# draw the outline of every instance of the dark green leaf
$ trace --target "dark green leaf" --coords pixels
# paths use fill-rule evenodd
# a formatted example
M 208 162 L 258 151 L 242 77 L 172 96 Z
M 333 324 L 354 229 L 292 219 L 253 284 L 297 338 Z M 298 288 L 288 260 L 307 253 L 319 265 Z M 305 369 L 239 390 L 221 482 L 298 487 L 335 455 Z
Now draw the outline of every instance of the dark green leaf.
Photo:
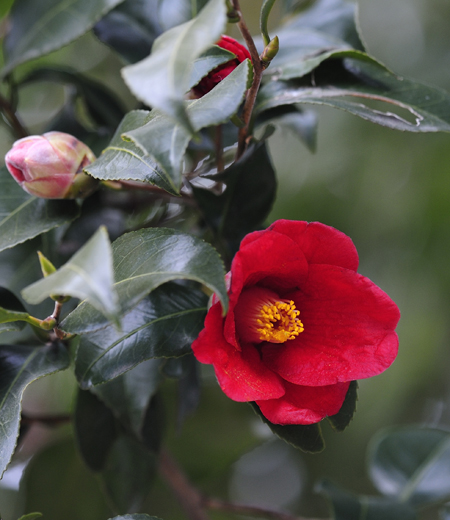
M 0 384 L 0 426 L 2 433 L 0 440 L 0 478 L 8 465 L 16 445 L 16 441 L 19 431 L 20 416 L 22 395 L 26 387 L 35 380 L 61 370 L 68 368 L 69 364 L 69 357 L 65 347 L 61 345 L 49 346 L 38 348 L 15 345 L 1 345 L 0 350 L 0 371 L 1 375 Z
M 300 449 L 305 452 L 314 453 L 318 453 L 324 450 L 325 446 L 320 426 L 318 423 L 309 425 L 280 425 L 271 423 L 262 413 L 256 403 L 251 402 L 251 405 L 255 412 L 261 419 L 272 431 L 275 434 L 283 440 L 296 448 Z
M 255 230 L 264 220 L 268 215 L 275 199 L 276 189 L 276 182 L 275 173 L 264 141 L 250 146 L 242 158 L 222 173 L 211 177 L 215 180 L 224 182 L 226 186 L 225 192 L 218 196 L 207 190 L 193 187 L 196 199 L 208 224 L 223 237 L 233 240 L 238 244 L 245 234 Z
M 151 113 L 143 110 L 136 110 L 127 114 L 117 129 L 111 142 L 96 161 L 86 167 L 86 171 L 94 177 L 103 180 L 135 180 L 151 183 L 168 192 L 175 195 L 179 195 L 179 177 L 173 179 L 160 168 L 151 157 L 147 155 L 132 142 L 121 139 L 122 134 L 143 126 L 154 117 Z
M 393 499 L 365 496 L 358 496 L 348 492 L 339 488 L 329 481 L 325 480 L 316 485 L 316 490 L 327 497 L 330 501 L 335 520 L 417 520 L 417 514 L 411 506 L 397 502 Z
M 93 471 L 99 472 L 104 469 L 108 454 L 117 436 L 116 426 L 114 417 L 110 409 L 103 404 L 92 392 L 79 390 L 75 407 L 74 424 L 75 436 L 80 453 L 87 466 Z
M 323 104 L 342 109 L 375 123 L 395 129 L 416 132 L 450 131 L 450 95 L 442 90 L 417 83 L 397 76 L 373 60 L 346 58 L 342 60 L 327 59 L 314 73 L 314 85 L 307 79 L 295 81 L 271 81 L 261 89 L 256 108 L 257 113 L 282 105 L 301 103 Z M 394 108 L 398 112 L 393 114 Z
M 24 328 L 26 322 L 22 321 L 13 321 L 16 319 L 11 315 L 19 312 L 19 320 L 24 317 L 24 313 L 28 317 L 29 315 L 19 299 L 10 291 L 4 287 L 0 287 L 0 333 L 5 332 L 18 331 Z
M 22 297 L 31 304 L 39 303 L 52 294 L 73 296 L 87 301 L 91 304 L 108 319 L 112 320 L 117 324 L 119 320 L 119 310 L 117 294 L 113 285 L 114 280 L 111 248 L 106 228 L 101 227 L 81 249 L 65 264 L 54 273 L 27 287 L 22 292 Z
M 115 442 L 109 454 L 106 466 L 101 475 L 109 500 L 113 504 L 114 509 L 122 513 L 140 509 L 143 501 L 148 494 L 156 472 L 156 456 L 147 451 L 138 441 L 130 437 L 122 435 Z
M 143 443 L 147 449 L 156 454 L 159 453 L 165 429 L 165 414 L 164 403 L 161 394 L 156 394 L 151 399 L 145 414 L 142 430 L 140 434 Z
M 16 0 L 10 12 L 10 28 L 5 39 L 5 66 L 1 75 L 9 73 L 17 65 L 49 53 L 66 45 L 90 30 L 99 19 L 123 0 L 68 0 L 64 2 L 56 2 L 52 0 Z
M 137 438 L 141 439 L 144 421 L 151 399 L 154 395 L 163 379 L 160 369 L 163 361 L 159 359 L 151 359 L 141 363 L 129 371 L 111 381 L 96 387 L 92 390 L 108 407 L 125 428 L 129 429 Z
M 446 504 L 440 509 L 439 514 L 439 516 L 440 520 L 450 520 L 450 504 Z
M 49 230 L 71 221 L 79 215 L 79 208 L 76 202 L 72 200 L 51 200 L 33 197 L 21 189 L 5 167 L 1 167 L 0 172 L 0 183 L 2 187 L 0 195 L 0 251 L 13 247 Z
M 186 417 L 197 409 L 200 399 L 200 380 L 198 364 L 193 354 L 190 354 L 178 359 L 184 364 L 183 373 L 178 382 L 178 396 L 177 419 L 178 428 L 180 429 Z
M 153 157 L 178 185 L 180 184 L 182 160 L 187 146 L 191 138 L 190 133 L 170 118 L 157 111 L 152 111 L 150 120 L 145 126 L 125 133 L 124 137 L 131 140 L 147 154 Z M 237 111 L 244 97 L 251 71 L 251 66 L 249 60 L 245 60 L 229 75 L 213 89 L 201 98 L 187 103 L 187 112 L 193 127 L 196 132 L 203 128 L 227 122 Z
M 381 492 L 387 495 L 398 496 L 401 501 L 416 506 L 422 506 L 426 504 L 444 500 L 450 496 L 450 433 L 442 430 L 414 427 L 405 427 L 382 433 L 375 438 L 370 449 L 369 470 L 372 481 Z
M 352 381 L 347 392 L 346 397 L 342 406 L 338 413 L 332 416 L 327 417 L 327 419 L 331 424 L 334 430 L 340 432 L 344 431 L 345 429 L 350 423 L 356 410 L 356 405 L 358 398 L 357 394 L 358 386 L 357 381 Z
M 80 384 L 84 388 L 103 383 L 120 375 L 143 361 L 157 357 L 167 357 L 184 355 L 189 352 L 191 344 L 201 330 L 206 310 L 206 296 L 200 292 L 174 284 L 166 284 L 156 289 L 135 308 L 123 318 L 121 332 L 111 325 L 106 328 L 82 337 L 77 355 L 75 371 Z M 158 382 L 155 378 L 146 391 L 153 392 L 153 382 L 156 386 Z M 128 385 L 128 377 L 122 382 Z M 130 398 L 129 406 L 135 406 Z M 149 369 L 147 365 L 143 370 Z
M 46 447 L 33 456 L 26 468 L 21 483 L 21 506 L 28 511 L 42 511 L 44 520 L 48 519 L 59 520 L 97 520 L 109 518 L 112 513 L 111 508 L 107 505 L 97 479 L 83 463 L 77 453 L 72 438 Z
M 317 143 L 317 128 L 318 120 L 316 112 L 312 110 L 301 109 L 296 106 L 285 105 L 274 109 L 262 112 L 256 122 L 256 128 L 264 130 L 268 125 L 272 125 L 282 130 L 286 129 L 290 131 L 306 145 L 311 152 L 315 152 Z
M 218 254 L 210 245 L 195 237 L 172 229 L 159 228 L 141 230 L 125 234 L 112 244 L 114 272 L 116 282 L 114 286 L 117 291 L 123 315 L 133 309 L 146 295 L 159 286 L 171 280 L 180 279 L 194 280 L 207 286 L 219 296 L 225 310 L 228 300 L 225 285 L 223 264 Z M 84 333 L 96 330 L 107 325 L 108 321 L 89 304 L 82 302 L 64 321 L 61 326 L 65 330 L 78 333 Z
M 101 20 L 94 26 L 94 32 L 98 39 L 111 47 L 130 63 L 134 63 L 143 59 L 149 55 L 152 45 L 155 39 L 162 31 L 158 19 L 158 12 L 154 0 L 126 0 L 111 11 Z
M 194 132 L 190 118 L 186 112 L 184 100 L 185 93 L 189 90 L 189 81 L 194 60 L 218 40 L 226 25 L 226 9 L 224 0 L 209 0 L 208 4 L 204 7 L 197 17 L 164 33 L 154 42 L 150 56 L 139 63 L 125 67 L 122 71 L 126 83 L 137 98 L 149 106 L 156 108 L 167 114 L 180 124 L 190 133 Z

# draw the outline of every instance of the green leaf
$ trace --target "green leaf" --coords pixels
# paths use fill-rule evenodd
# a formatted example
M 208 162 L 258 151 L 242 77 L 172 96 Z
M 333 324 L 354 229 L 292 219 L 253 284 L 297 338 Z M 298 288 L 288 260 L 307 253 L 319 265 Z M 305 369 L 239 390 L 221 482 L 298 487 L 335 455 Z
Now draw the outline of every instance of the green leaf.
M 9 173 L 6 167 L 1 167 L 0 172 L 0 183 L 2 187 L 0 195 L 0 251 L 13 247 L 36 236 L 75 219 L 79 214 L 79 206 L 74 200 L 51 200 L 33 197 L 20 188 L 17 183 Z
M 318 423 L 309 425 L 280 425 L 271 423 L 262 413 L 256 403 L 252 402 L 251 405 L 254 411 L 271 430 L 275 434 L 284 441 L 305 452 L 312 453 L 318 453 L 324 450 L 325 446 L 320 426 Z
M 34 513 L 30 513 L 22 516 L 17 520 L 35 520 L 43 516 L 42 513 L 36 512 L 32 512 Z
M 347 392 L 344 402 L 341 408 L 338 413 L 332 416 L 327 417 L 327 419 L 330 423 L 335 431 L 340 432 L 344 431 L 351 421 L 356 410 L 356 405 L 358 398 L 357 394 L 358 386 L 357 381 L 352 381 Z
M 176 124 L 173 120 L 157 111 L 152 111 L 150 121 L 144 126 L 125 133 L 124 137 L 131 140 L 147 154 L 154 158 L 159 164 L 170 176 L 178 186 L 181 181 L 181 170 L 183 157 L 187 146 L 191 138 L 190 133 L 180 124 Z M 229 75 L 213 89 L 201 98 L 187 103 L 187 112 L 194 129 L 197 133 L 202 128 L 227 122 L 238 110 L 247 89 L 247 84 L 252 69 L 249 60 L 245 60 Z
M 14 0 L 3 0 L 1 4 L 0 5 L 0 18 L 2 18 L 7 15 L 11 7 L 14 2 Z
M 2 376 L 0 382 L 0 424 L 2 431 L 0 439 L 0 478 L 10 461 L 16 445 L 16 441 L 19 431 L 21 404 L 22 395 L 26 387 L 35 380 L 61 370 L 68 368 L 70 360 L 65 347 L 59 344 L 40 348 L 15 345 L 0 345 L 0 372 Z
M 332 507 L 333 517 L 336 520 L 417 520 L 417 515 L 413 508 L 406 504 L 401 504 L 393 499 L 389 499 L 382 497 L 358 496 L 341 489 L 336 486 L 327 480 L 322 480 L 316 487 L 316 491 L 326 496 L 329 500 Z
M 414 427 L 408 427 L 391 430 L 380 434 L 374 439 L 370 449 L 369 466 L 370 477 L 377 488 L 386 495 L 398 496 L 401 501 L 415 506 L 421 506 L 431 503 L 444 500 L 450 498 L 450 433 L 443 430 Z
M 106 466 L 101 475 L 106 492 L 114 510 L 125 513 L 128 511 L 139 510 L 143 501 L 148 494 L 156 473 L 156 456 L 147 451 L 138 441 L 130 437 L 122 435 L 115 442 L 109 454 Z
M 208 4 L 204 7 L 197 17 L 164 33 L 154 42 L 150 56 L 139 63 L 125 67 L 122 72 L 125 81 L 135 96 L 141 101 L 148 105 L 158 109 L 167 114 L 184 127 L 190 134 L 195 132 L 185 108 L 184 95 L 189 89 L 189 82 L 194 60 L 198 57 L 219 39 L 226 25 L 226 8 L 224 0 L 209 0 Z
M 121 314 L 125 314 L 135 307 L 147 294 L 168 281 L 179 279 L 193 280 L 205 285 L 217 294 L 225 311 L 228 299 L 225 286 L 223 264 L 217 252 L 210 245 L 195 237 L 172 229 L 160 228 L 151 228 L 125 234 L 112 244 L 114 272 L 116 282 L 114 286 L 118 294 L 121 307 Z M 61 324 L 62 329 L 70 332 L 81 333 L 91 332 L 106 326 L 108 322 L 106 318 L 86 302 L 82 302 Z
M 173 179 L 162 170 L 155 161 L 132 142 L 122 140 L 121 135 L 143 126 L 149 121 L 153 119 L 153 115 L 149 111 L 136 110 L 127 114 L 117 129 L 112 141 L 106 148 L 98 159 L 89 165 L 85 169 L 89 174 L 98 179 L 105 180 L 132 180 L 148 182 L 174 195 L 179 195 L 179 178 Z
M 346 58 L 339 60 L 331 59 L 324 62 L 314 73 L 314 86 L 306 79 L 295 81 L 270 81 L 260 91 L 255 109 L 257 113 L 279 106 L 300 103 L 322 104 L 342 109 L 375 123 L 395 129 L 416 132 L 450 131 L 450 95 L 442 90 L 417 83 L 395 75 L 373 60 L 367 61 L 367 56 L 360 55 L 360 59 Z M 393 114 L 394 109 L 398 112 Z
M 45 55 L 66 45 L 90 30 L 99 19 L 123 0 L 68 0 L 62 2 L 51 0 L 16 0 L 10 12 L 10 28 L 5 39 L 5 66 L 2 72 L 3 76 L 12 71 L 14 67 L 29 60 Z
M 199 83 L 203 77 L 205 77 L 210 71 L 223 64 L 236 58 L 235 54 L 216 45 L 214 45 L 194 61 L 188 88 L 191 88 Z
M 112 252 L 106 228 L 100 227 L 87 243 L 65 264 L 54 273 L 25 288 L 22 292 L 24 299 L 33 305 L 39 303 L 51 295 L 66 295 L 87 300 L 107 318 L 112 320 L 117 324 L 120 318 L 118 300 L 113 284 L 114 278 L 112 264 Z
M 23 318 L 28 318 L 29 315 L 19 299 L 10 291 L 4 287 L 0 287 L 0 333 L 5 332 L 18 331 L 23 329 L 25 325 Z
M 106 405 L 113 412 L 115 416 L 122 424 L 126 428 L 133 432 L 137 438 L 142 440 L 142 434 L 145 418 L 152 398 L 155 394 L 164 378 L 163 377 L 160 370 L 163 360 L 157 359 L 151 359 L 141 363 L 129 371 L 111 381 L 91 389 Z
M 276 195 L 276 182 L 275 173 L 264 141 L 249 146 L 242 158 L 222 173 L 209 177 L 215 180 L 224 182 L 226 186 L 224 193 L 218 196 L 204 189 L 193 187 L 194 194 L 207 223 L 223 237 L 234 240 L 238 243 L 244 235 L 256 229 L 269 214 Z
M 75 372 L 82 389 L 109 381 L 144 361 L 156 357 L 170 357 L 183 355 L 189 352 L 191 344 L 201 330 L 206 312 L 207 297 L 198 291 L 171 283 L 164 285 L 156 289 L 135 308 L 123 318 L 121 332 L 112 326 L 97 331 L 82 337 L 77 354 Z
M 87 466 L 94 472 L 98 472 L 104 469 L 109 452 L 118 434 L 114 417 L 110 409 L 96 396 L 90 392 L 79 390 L 77 396 L 74 417 L 74 432 L 78 448 L 83 459 Z
M 439 516 L 440 520 L 450 520 L 450 504 L 445 504 L 439 511 Z

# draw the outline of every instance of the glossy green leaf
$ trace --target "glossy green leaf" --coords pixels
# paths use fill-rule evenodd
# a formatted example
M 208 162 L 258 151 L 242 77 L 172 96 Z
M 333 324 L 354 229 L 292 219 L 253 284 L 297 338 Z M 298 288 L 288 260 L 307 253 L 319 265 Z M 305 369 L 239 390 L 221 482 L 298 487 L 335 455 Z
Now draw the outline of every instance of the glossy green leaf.
M 87 466 L 93 471 L 98 472 L 104 469 L 109 452 L 118 435 L 116 424 L 112 411 L 96 396 L 88 391 L 78 390 L 74 416 L 74 430 L 76 442 L 80 453 Z
M 0 195 L 0 251 L 13 247 L 34 237 L 71 221 L 79 215 L 79 208 L 76 202 L 72 200 L 51 200 L 33 197 L 21 189 L 5 167 L 1 167 L 0 172 L 0 181 L 2 188 Z
M 43 516 L 42 513 L 36 512 L 32 512 L 34 513 L 30 513 L 22 516 L 17 520 L 35 520 Z
M 251 402 L 251 405 L 254 411 L 271 430 L 275 434 L 284 441 L 305 452 L 312 453 L 318 453 L 324 450 L 325 446 L 321 430 L 320 424 L 302 425 L 281 425 L 271 423 L 262 413 L 256 403 Z
M 84 388 L 103 383 L 120 375 L 143 361 L 157 357 L 170 357 L 183 355 L 189 352 L 191 344 L 201 330 L 206 311 L 207 297 L 200 292 L 174 284 L 166 284 L 156 289 L 123 318 L 121 332 L 111 325 L 106 328 L 82 337 L 77 355 L 75 372 L 80 384 Z
M 69 358 L 66 348 L 62 345 L 58 345 L 42 347 L 33 347 L 14 345 L 1 345 L 0 350 L 0 371 L 2 375 L 0 381 L 0 427 L 2 434 L 0 438 L 0 478 L 9 463 L 16 445 L 16 440 L 19 432 L 19 428 L 22 396 L 26 387 L 35 380 L 61 370 L 68 368 L 69 364 Z
M 401 501 L 416 506 L 422 506 L 426 504 L 444 500 L 450 498 L 450 433 L 442 430 L 414 427 L 406 427 L 383 432 L 376 437 L 371 445 L 369 463 L 369 470 L 372 481 L 379 490 L 386 495 L 399 497 Z
M 194 132 L 193 126 L 185 108 L 184 95 L 189 89 L 189 81 L 194 60 L 198 57 L 220 38 L 226 24 L 226 8 L 224 0 L 209 0 L 208 4 L 200 12 L 197 17 L 164 33 L 154 42 L 150 56 L 139 63 L 125 67 L 122 72 L 125 81 L 135 96 L 149 106 L 156 108 L 167 114 L 180 124 L 190 133 Z
M 151 399 L 155 394 L 164 378 L 163 377 L 160 370 L 163 360 L 157 359 L 151 359 L 141 363 L 132 369 L 111 381 L 91 389 L 106 405 L 110 409 L 125 428 L 129 429 L 135 434 L 137 438 L 142 439 L 142 432 L 145 418 Z
M 130 437 L 122 435 L 115 441 L 109 454 L 105 468 L 101 474 L 103 485 L 108 496 L 109 502 L 113 505 L 113 509 L 122 513 L 141 509 L 143 501 L 149 493 L 151 485 L 155 477 L 157 459 L 136 440 Z
M 131 141 L 125 141 L 121 138 L 122 134 L 143 126 L 149 121 L 153 119 L 153 115 L 149 112 L 142 110 L 136 110 L 127 114 L 117 129 L 112 141 L 106 148 L 98 159 L 86 167 L 86 171 L 94 177 L 103 180 L 132 180 L 148 182 L 174 195 L 179 195 L 179 178 L 173 179 L 163 171 L 153 159 L 147 155 Z
M 235 54 L 216 45 L 214 45 L 194 61 L 188 88 L 191 88 L 199 83 L 201 79 L 207 75 L 210 71 L 227 62 L 236 58 Z
M 150 120 L 146 125 L 124 134 L 125 138 L 131 140 L 148 155 L 152 156 L 174 181 L 178 186 L 181 181 L 181 170 L 183 157 L 187 146 L 191 138 L 190 133 L 182 126 L 176 123 L 170 118 L 157 111 L 152 111 Z M 252 68 L 249 60 L 245 60 L 229 75 L 213 89 L 200 99 L 187 103 L 187 112 L 194 129 L 197 133 L 202 128 L 227 122 L 237 111 L 243 99 Z
M 196 199 L 207 223 L 223 237 L 233 240 L 238 244 L 245 234 L 255 230 L 264 220 L 268 215 L 276 196 L 276 183 L 275 172 L 264 141 L 250 146 L 242 158 L 222 173 L 211 177 L 215 180 L 224 182 L 226 186 L 224 193 L 218 196 L 209 191 L 199 188 L 193 188 Z
M 25 323 L 23 319 L 28 317 L 29 315 L 19 299 L 10 291 L 4 287 L 0 287 L 0 333 L 5 332 L 18 331 L 24 328 Z
M 113 284 L 114 280 L 111 248 L 106 228 L 101 227 L 81 249 L 65 264 L 54 273 L 25 288 L 22 292 L 24 299 L 32 304 L 37 304 L 52 294 L 72 296 L 87 301 L 106 317 L 112 320 L 117 324 L 120 316 L 119 311 L 118 298 Z
M 334 520 L 417 520 L 417 514 L 411 506 L 397 502 L 393 499 L 389 499 L 382 497 L 360 496 L 348 492 L 339 488 L 329 481 L 325 480 L 319 483 L 316 487 L 316 491 L 326 496 L 330 502 Z
M 271 81 L 262 88 L 257 101 L 256 113 L 279 106 L 300 103 L 322 104 L 342 109 L 375 123 L 395 129 L 416 132 L 450 131 L 450 95 L 443 90 L 424 85 L 396 76 L 381 65 L 366 59 L 345 58 L 341 60 L 328 60 L 314 73 L 314 85 L 307 78 L 296 81 Z
M 194 280 L 205 285 L 218 294 L 225 310 L 228 300 L 225 285 L 223 264 L 217 252 L 210 245 L 195 237 L 172 229 L 159 228 L 141 230 L 125 234 L 112 244 L 114 272 L 116 282 L 114 286 L 118 294 L 123 315 L 130 311 L 149 293 L 161 285 L 171 280 L 182 279 Z M 109 322 L 105 317 L 86 302 L 82 302 L 61 324 L 61 328 L 70 332 L 81 333 L 91 332 L 106 326 Z
M 350 423 L 356 410 L 356 405 L 358 398 L 357 394 L 358 386 L 357 381 L 352 381 L 347 392 L 346 397 L 342 406 L 338 413 L 332 416 L 327 417 L 327 419 L 330 423 L 335 431 L 341 432 L 345 430 Z
M 34 59 L 58 49 L 74 40 L 90 30 L 99 19 L 123 0 L 67 0 L 63 2 L 56 2 L 52 0 L 16 0 L 10 12 L 10 28 L 5 39 L 5 66 L 1 75 L 9 73 L 16 66 L 29 60 Z
M 151 47 L 155 39 L 163 30 L 159 22 L 158 15 L 158 11 L 153 0 L 126 0 L 113 9 L 95 25 L 94 32 L 98 39 L 112 48 L 130 63 L 134 63 L 143 59 L 150 54 Z

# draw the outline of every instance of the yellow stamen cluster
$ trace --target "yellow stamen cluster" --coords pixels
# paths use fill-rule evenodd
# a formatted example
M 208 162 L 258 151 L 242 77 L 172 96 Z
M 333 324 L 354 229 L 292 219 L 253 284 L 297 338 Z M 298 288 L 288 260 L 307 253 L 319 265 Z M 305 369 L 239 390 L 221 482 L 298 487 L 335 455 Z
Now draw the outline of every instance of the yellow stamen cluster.
M 285 341 L 295 339 L 304 329 L 303 324 L 298 317 L 300 313 L 296 308 L 293 301 L 278 301 L 269 305 L 264 305 L 260 310 L 259 317 L 256 321 L 260 327 L 256 330 L 260 335 L 260 340 L 275 343 L 284 343 Z

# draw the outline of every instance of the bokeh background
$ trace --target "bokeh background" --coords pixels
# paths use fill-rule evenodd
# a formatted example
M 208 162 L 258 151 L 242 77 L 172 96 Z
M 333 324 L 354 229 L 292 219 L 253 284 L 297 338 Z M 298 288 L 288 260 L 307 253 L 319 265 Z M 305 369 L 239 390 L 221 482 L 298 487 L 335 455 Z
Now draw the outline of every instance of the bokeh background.
M 317 153 L 311 154 L 292 134 L 280 132 L 272 138 L 270 148 L 279 179 L 278 197 L 268 221 L 283 218 L 325 222 L 351 236 L 360 254 L 360 272 L 373 280 L 395 300 L 403 314 L 398 329 L 401 350 L 393 366 L 382 375 L 360 383 L 358 410 L 348 430 L 336 435 L 325 425 L 326 451 L 317 455 L 304 454 L 275 439 L 246 404 L 233 403 L 221 393 L 208 366 L 204 370 L 204 387 L 199 411 L 178 431 L 174 422 L 175 390 L 169 383 L 167 396 L 170 447 L 192 479 L 206 492 L 236 501 L 281 508 L 307 516 L 329 517 L 325 501 L 314 493 L 314 482 L 325 476 L 344 488 L 360 493 L 375 493 L 364 469 L 369 441 L 380 429 L 405 424 L 424 424 L 450 430 L 450 135 L 402 133 L 380 127 L 331 108 L 317 107 L 319 118 Z M 51 430 L 35 425 L 0 486 L 0 503 L 3 520 L 14 520 L 25 511 L 43 511 L 45 520 L 100 520 L 113 516 L 101 493 L 97 479 L 84 468 L 75 451 L 70 426 Z M 446 0 L 359 0 L 360 27 L 369 52 L 395 72 L 450 91 L 450 2 Z M 134 103 L 117 73 L 123 64 L 90 34 L 41 61 L 69 65 L 94 78 L 102 78 L 133 109 Z M 75 385 L 69 374 L 59 374 L 34 383 L 27 391 L 23 409 L 34 412 L 67 413 L 72 408 Z M 68 94 L 63 87 L 43 83 L 23 88 L 19 109 L 27 127 L 39 134 L 51 115 L 57 112 Z M 167 520 L 182 518 L 182 513 L 163 483 L 156 481 L 143 510 Z M 242 0 L 242 7 L 252 29 L 256 34 L 260 1 Z M 0 125 L 0 151 L 3 156 L 13 141 Z M 422 518 L 437 518 L 433 510 Z M 224 513 L 214 513 L 215 518 L 225 518 Z M 23 273 L 14 282 L 18 287 Z M 29 459 L 38 446 L 38 454 Z

